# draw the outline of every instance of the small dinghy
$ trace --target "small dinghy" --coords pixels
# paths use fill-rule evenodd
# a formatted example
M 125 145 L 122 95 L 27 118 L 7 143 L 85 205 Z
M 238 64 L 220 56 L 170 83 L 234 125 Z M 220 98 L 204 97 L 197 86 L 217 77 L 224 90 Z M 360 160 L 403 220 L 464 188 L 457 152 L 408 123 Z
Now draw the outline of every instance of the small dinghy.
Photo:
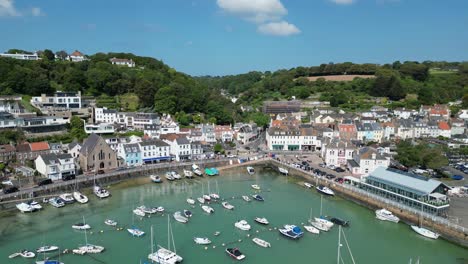
M 10 259 L 14 258 L 20 255 L 20 254 L 21 253 L 17 252 L 15 253 L 14 253 L 10 255 L 9 256 Z
M 150 178 L 153 183 L 161 183 L 162 181 L 161 177 L 158 175 L 150 175 Z
M 35 251 L 38 253 L 42 253 L 54 251 L 58 250 L 60 248 L 57 246 L 46 246 L 48 245 L 40 247 Z
M 238 248 L 226 248 L 225 251 L 228 255 L 237 260 L 243 260 L 245 257 Z
M 261 189 L 259 185 L 255 184 L 251 185 L 252 188 L 256 190 L 260 190 Z
M 110 226 L 117 226 L 117 222 L 111 219 L 107 219 L 103 222 L 107 225 Z
M 175 220 L 181 223 L 186 223 L 190 220 L 181 213 L 183 212 L 178 211 L 176 212 L 175 212 L 173 216 Z
M 140 209 L 141 208 L 137 208 L 133 210 L 133 213 L 138 216 L 144 217 L 146 215 L 145 212 Z
M 19 256 L 23 257 L 24 258 L 33 258 L 35 257 L 35 253 L 32 252 L 27 250 L 21 250 L 23 251 L 19 252 Z
M 192 215 L 193 215 L 191 211 L 187 210 L 183 210 L 184 216 L 188 218 L 192 217 Z
M 82 249 L 73 249 L 72 252 L 73 254 L 82 255 L 86 254 L 86 251 Z
M 321 232 L 316 228 L 314 226 L 310 226 L 304 225 L 305 230 L 311 233 L 318 234 Z
M 251 200 L 248 196 L 244 195 L 243 194 L 242 198 L 244 201 L 248 202 L 252 201 Z
M 226 209 L 231 210 L 233 210 L 235 207 L 227 202 L 222 202 L 222 206 Z
M 205 194 L 205 196 L 204 194 L 202 198 L 206 201 L 208 202 L 211 201 L 211 197 L 210 196 Z
M 314 186 L 310 183 L 306 182 L 304 182 L 304 186 L 307 188 L 309 188 L 309 189 L 313 187 Z
M 156 206 L 156 211 L 159 213 L 163 213 L 165 211 L 164 207 L 160 206 L 158 206 L 157 208 Z
M 145 233 L 145 232 L 136 227 L 133 227 L 126 230 L 133 236 L 140 237 L 144 235 Z
M 65 193 L 60 195 L 59 194 L 59 198 L 61 198 L 64 202 L 64 203 L 68 204 L 76 202 L 75 201 L 75 199 L 74 199 L 72 194 L 70 193 Z
M 87 196 L 78 191 L 74 191 L 76 192 L 73 192 L 73 198 L 80 203 L 83 204 L 87 203 L 89 200 Z
M 271 244 L 268 242 L 259 238 L 253 238 L 252 241 L 256 244 L 262 247 L 266 248 L 271 247 Z
M 255 217 L 254 220 L 256 222 L 264 225 L 268 225 L 269 223 L 269 221 L 265 218 Z
M 210 214 L 213 213 L 214 213 L 214 209 L 212 207 L 204 205 L 203 207 L 202 205 L 202 208 L 205 212 Z
M 220 231 L 216 231 L 214 234 L 214 236 L 218 236 L 222 233 Z
M 198 237 L 194 237 L 194 242 L 197 244 L 204 245 L 211 244 L 211 242 L 208 238 L 204 237 L 206 238 Z
M 264 201 L 263 197 L 259 196 L 261 195 L 255 194 L 251 196 L 253 197 L 253 198 L 258 201 L 262 201 L 263 202 Z
M 188 204 L 193 205 L 195 204 L 195 200 L 191 198 L 187 198 L 187 200 L 186 200 Z
M 205 199 L 201 197 L 198 197 L 197 199 L 199 203 L 204 204 L 205 203 Z
M 62 199 L 58 197 L 54 197 L 54 198 L 49 199 L 49 204 L 50 204 L 55 207 L 57 208 L 64 207 L 65 205 L 65 204 Z
M 253 175 L 255 172 L 254 168 L 250 166 L 248 166 L 247 169 L 247 171 L 249 175 Z
M 219 200 L 220 198 L 220 196 L 219 195 L 215 193 L 211 193 L 210 196 L 212 199 Z
M 84 223 L 78 223 L 73 225 L 72 224 L 72 228 L 78 230 L 87 230 L 91 228 L 92 227 L 88 224 Z

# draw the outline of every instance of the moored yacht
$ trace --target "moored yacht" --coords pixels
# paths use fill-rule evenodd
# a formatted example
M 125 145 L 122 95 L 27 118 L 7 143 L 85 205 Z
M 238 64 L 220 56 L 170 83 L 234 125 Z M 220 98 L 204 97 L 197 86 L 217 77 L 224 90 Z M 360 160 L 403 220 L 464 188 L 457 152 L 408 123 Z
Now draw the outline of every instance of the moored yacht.
M 225 209 L 232 210 L 235 208 L 234 206 L 227 202 L 222 202 L 222 205 Z
M 16 204 L 16 208 L 21 212 L 23 213 L 34 212 L 36 209 L 34 207 L 27 203 L 23 202 L 22 203 Z
M 74 199 L 72 194 L 70 193 L 65 193 L 58 196 L 64 201 L 64 203 L 68 204 L 76 202 L 75 201 L 75 199 Z
M 329 188 L 325 186 L 321 185 L 319 186 L 318 187 L 317 185 L 316 190 L 319 192 L 326 195 L 333 196 L 336 194 Z
M 264 201 L 263 197 L 257 194 L 255 194 L 251 196 L 253 197 L 253 198 L 258 201 L 262 201 L 263 202 Z
M 183 210 L 184 216 L 188 218 L 191 218 L 193 214 L 191 211 L 187 210 Z
M 128 228 L 127 231 L 133 236 L 140 237 L 144 235 L 146 233 L 140 229 L 136 227 L 131 227 L 133 228 Z
M 193 178 L 193 174 L 192 171 L 188 170 L 185 170 L 184 168 L 183 172 L 185 177 L 190 179 Z
M 173 264 L 182 262 L 183 258 L 172 251 L 168 249 L 159 246 L 159 249 L 155 252 L 148 255 L 148 259 L 157 263 L 164 264 Z
M 171 172 L 166 172 L 165 177 L 166 179 L 170 181 L 174 181 L 175 179 Z
M 237 228 L 241 230 L 247 231 L 251 229 L 251 227 L 246 220 L 241 220 L 237 222 L 233 225 Z
M 243 195 L 242 198 L 244 201 L 249 202 L 252 200 L 246 195 Z
M 211 244 L 211 240 L 207 239 L 209 238 L 203 237 L 194 237 L 194 242 L 197 244 L 204 245 Z
M 237 248 L 226 248 L 225 251 L 228 255 L 237 260 L 241 260 L 245 259 L 245 255 L 243 255 L 241 251 Z
M 93 191 L 95 195 L 99 198 L 104 199 L 102 198 L 106 198 L 110 196 L 110 192 L 107 190 L 101 187 L 96 185 L 95 187 L 94 185 Z
M 186 200 L 188 204 L 194 205 L 195 204 L 195 200 L 194 199 L 190 197 L 191 198 L 187 198 L 187 200 Z
M 376 218 L 383 221 L 388 221 L 396 223 L 398 223 L 400 219 L 397 216 L 393 215 L 393 213 L 386 209 L 375 210 Z
M 161 183 L 162 181 L 161 177 L 158 175 L 150 175 L 150 178 L 153 183 Z
M 199 203 L 204 204 L 205 203 L 205 199 L 202 197 L 198 197 L 197 199 Z
M 78 202 L 82 204 L 83 204 L 87 203 L 89 199 L 88 198 L 87 196 L 78 191 L 74 191 L 73 194 L 73 198 Z
M 91 229 L 91 226 L 89 224 L 83 223 L 78 223 L 73 225 L 72 224 L 72 228 L 78 230 L 86 230 Z
M 310 226 L 304 225 L 304 227 L 307 231 L 311 233 L 318 234 L 320 233 L 319 229 L 315 228 L 314 226 Z
M 133 213 L 138 216 L 143 217 L 147 214 L 139 208 L 137 208 L 133 210 Z
M 303 236 L 304 233 L 303 232 L 298 226 L 292 225 L 284 225 L 284 228 L 282 229 L 280 228 L 278 229 L 281 234 L 289 238 L 294 239 L 298 239 Z
M 280 173 L 286 175 L 288 174 L 288 170 L 282 167 L 278 167 Z
M 433 239 L 436 239 L 441 235 L 435 232 L 420 226 L 412 225 L 411 228 L 417 233 L 425 237 Z
M 271 244 L 268 242 L 259 238 L 253 238 L 252 241 L 258 245 L 262 247 L 269 248 L 267 247 L 271 247 Z
M 58 250 L 60 248 L 57 246 L 46 246 L 48 245 L 40 247 L 35 251 L 38 253 L 42 253 L 54 251 Z
M 175 171 L 171 171 L 171 173 L 172 177 L 176 180 L 178 180 L 182 178 L 180 174 L 179 173 Z
M 260 190 L 261 189 L 259 185 L 255 184 L 251 185 L 252 188 L 256 190 Z
M 329 231 L 330 229 L 331 228 L 327 225 L 321 222 L 314 221 L 310 219 L 311 220 L 308 220 L 311 225 L 316 228 L 320 230 L 321 231 Z
M 320 217 L 321 218 L 316 217 L 313 219 L 317 222 L 319 222 L 329 227 L 330 228 L 334 226 L 334 223 L 324 218 Z
M 176 212 L 175 212 L 173 216 L 175 220 L 181 223 L 186 223 L 190 220 L 181 213 L 183 212 L 178 211 Z
M 256 222 L 264 225 L 268 225 L 269 223 L 269 222 L 266 218 L 262 217 L 255 217 L 254 220 Z
M 117 226 L 118 223 L 115 221 L 111 219 L 107 219 L 103 222 L 107 225 L 110 226 Z

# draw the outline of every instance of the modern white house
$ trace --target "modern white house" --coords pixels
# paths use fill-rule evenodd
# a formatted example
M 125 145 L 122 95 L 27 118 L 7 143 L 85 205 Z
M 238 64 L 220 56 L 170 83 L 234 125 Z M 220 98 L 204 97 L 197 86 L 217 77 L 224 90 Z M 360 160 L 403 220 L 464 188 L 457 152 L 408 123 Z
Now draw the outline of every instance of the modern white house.
M 170 145 L 163 141 L 159 139 L 151 139 L 147 140 L 143 140 L 137 144 L 141 145 L 140 146 L 140 149 L 142 153 L 141 158 L 142 156 L 142 162 L 145 163 L 154 163 L 171 159 L 170 150 L 171 150 Z
M 100 108 L 96 107 L 95 109 L 94 107 L 94 122 L 97 123 L 110 123 L 108 124 L 116 123 L 117 119 L 117 111 L 112 109 L 107 109 L 106 107 Z
M 44 108 L 57 108 L 74 109 L 78 109 L 82 107 L 81 96 L 81 91 L 75 92 L 66 92 L 58 91 L 51 95 L 41 94 L 41 96 L 33 97 L 30 102 L 34 106 L 41 109 Z
M 35 161 L 36 170 L 42 175 L 53 180 L 61 180 L 63 176 L 76 175 L 76 169 L 75 160 L 71 154 L 42 154 L 36 158 Z
M 105 123 L 100 123 L 98 124 L 86 124 L 84 125 L 84 129 L 87 134 L 113 134 L 115 131 L 113 124 Z
M 13 59 L 26 60 L 39 60 L 40 58 L 37 53 L 30 54 L 14 53 L 0 53 L 0 57 L 13 58 Z
M 112 65 L 124 66 L 131 67 L 135 67 L 135 62 L 131 59 L 126 59 L 114 58 L 116 57 L 112 58 L 111 57 L 110 61 Z
M 67 153 L 71 155 L 74 158 L 78 158 L 81 150 L 81 144 L 76 142 L 71 142 L 73 143 L 68 144 L 68 149 Z

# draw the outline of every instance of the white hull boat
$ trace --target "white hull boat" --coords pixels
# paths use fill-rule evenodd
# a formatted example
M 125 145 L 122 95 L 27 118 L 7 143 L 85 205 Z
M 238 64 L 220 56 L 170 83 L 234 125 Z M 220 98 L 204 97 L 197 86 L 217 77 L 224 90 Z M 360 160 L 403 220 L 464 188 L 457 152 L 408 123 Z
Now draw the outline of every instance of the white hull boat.
M 64 207 L 65 205 L 65 204 L 59 197 L 56 197 L 49 199 L 48 203 L 55 207 L 57 208 Z
M 193 178 L 193 174 L 192 171 L 186 170 L 183 171 L 185 177 L 188 178 Z
M 175 179 L 172 174 L 171 172 L 168 172 L 165 174 L 165 178 L 170 181 L 174 181 Z
M 39 202 L 32 200 L 28 202 L 29 205 L 33 207 L 33 208 L 37 210 L 41 210 L 42 208 L 42 207 L 39 203 Z
M 316 217 L 313 219 L 317 222 L 319 222 L 329 227 L 330 228 L 334 226 L 334 223 L 328 220 L 322 218 L 318 218 Z
M 233 208 L 235 207 L 227 202 L 222 202 L 222 206 L 226 209 L 231 210 L 235 209 Z
M 193 214 L 192 213 L 191 211 L 187 210 L 183 210 L 183 213 L 185 217 L 190 218 L 191 218 Z
M 249 175 L 253 175 L 255 172 L 254 168 L 250 166 L 248 166 L 247 169 L 247 171 Z
M 138 208 L 137 208 L 133 210 L 133 213 L 138 216 L 143 217 L 146 215 L 145 212 Z
M 247 231 L 251 229 L 251 226 L 246 222 L 248 221 L 242 220 L 241 220 L 237 222 L 233 225 L 237 228 L 241 230 Z
M 304 186 L 307 188 L 309 188 L 309 189 L 313 187 L 314 186 L 310 183 L 306 182 L 304 182 Z
M 210 196 L 212 199 L 219 200 L 220 198 L 220 196 L 219 195 L 215 193 L 211 193 Z
M 33 258 L 35 257 L 35 253 L 34 253 L 30 251 L 25 250 L 21 252 L 19 252 L 19 256 L 23 257 L 24 258 Z
M 86 230 L 91 229 L 91 226 L 89 224 L 83 223 L 80 223 L 72 225 L 72 228 L 76 230 Z
M 144 235 L 145 233 L 145 232 L 135 227 L 132 228 L 127 229 L 127 231 L 133 236 L 140 237 Z
M 318 186 L 317 185 L 316 190 L 319 192 L 326 195 L 333 196 L 336 194 L 329 188 L 325 186 Z
M 106 225 L 115 227 L 115 225 L 116 227 L 118 223 L 115 221 L 111 219 L 106 219 L 104 222 Z
M 256 190 L 260 190 L 261 189 L 259 185 L 255 184 L 251 185 L 252 188 Z
M 413 225 L 410 227 L 417 233 L 425 237 L 433 239 L 439 239 L 437 238 L 441 235 L 437 233 L 422 227 L 417 226 Z
M 211 244 L 211 241 L 207 238 L 198 237 L 194 237 L 194 242 L 197 244 L 204 245 Z
M 186 200 L 188 204 L 193 205 L 195 204 L 195 200 L 191 198 L 187 198 L 187 200 Z
M 183 261 L 183 258 L 172 251 L 164 248 L 160 247 L 157 251 L 148 255 L 148 259 L 157 263 L 164 264 L 172 264 L 179 263 Z
M 198 203 L 204 204 L 205 203 L 205 199 L 201 197 L 199 197 L 196 199 L 200 202 Z
M 182 223 L 186 223 L 190 220 L 181 213 L 183 212 L 178 211 L 176 212 L 175 212 L 173 216 L 176 221 Z
M 203 195 L 203 198 L 204 200 L 209 202 L 210 200 L 211 202 L 211 197 L 208 195 Z
M 280 167 L 278 167 L 280 173 L 287 175 L 288 174 L 288 170 L 284 168 Z
M 158 175 L 150 175 L 150 178 L 153 183 L 161 183 L 162 181 L 161 177 Z
M 202 205 L 202 208 L 205 212 L 210 214 L 213 213 L 214 213 L 214 209 L 212 207 L 204 205 L 203 207 Z
M 182 178 L 180 174 L 175 171 L 172 171 L 171 173 L 174 179 L 176 180 L 180 180 Z
M 267 248 L 271 247 L 271 244 L 268 242 L 259 238 L 253 238 L 252 241 L 256 244 L 262 247 Z
M 76 191 L 74 192 L 73 193 L 73 198 L 78 202 L 82 204 L 84 204 L 88 202 L 89 201 L 88 197 L 81 193 L 82 192 Z
M 57 246 L 41 246 L 43 247 L 39 247 L 36 251 L 38 253 L 44 253 L 58 250 L 60 248 Z
M 91 254 L 95 254 L 100 253 L 104 251 L 104 247 L 90 244 L 87 244 L 87 245 L 79 247 L 78 249 L 84 251 L 86 253 Z
M 93 191 L 96 196 L 101 199 L 106 198 L 110 196 L 110 194 L 106 189 L 102 188 L 99 186 L 94 186 Z
M 73 249 L 72 252 L 73 254 L 82 255 L 86 254 L 86 251 L 79 249 Z
M 304 225 L 305 230 L 306 230 L 311 233 L 315 234 L 319 234 L 320 233 L 319 229 L 315 228 L 314 226 L 310 226 Z
M 256 222 L 264 225 L 268 225 L 269 223 L 269 221 L 265 218 L 255 217 L 254 220 Z
M 18 204 L 17 203 L 16 207 L 20 212 L 25 213 L 34 212 L 36 209 L 34 207 L 27 203 L 23 202 Z
M 398 223 L 400 219 L 396 216 L 392 214 L 393 213 L 385 209 L 375 210 L 376 218 L 383 221 L 388 221 L 396 223 Z
M 142 211 L 146 214 L 154 214 L 158 212 L 158 209 L 155 207 L 148 207 L 144 206 L 140 206 L 136 208 Z
M 225 251 L 228 255 L 235 259 L 239 261 L 245 259 L 245 255 L 240 252 L 238 248 L 226 248 Z
M 70 193 L 65 193 L 60 195 L 59 194 L 59 198 L 60 198 L 67 204 L 74 203 L 75 201 L 75 199 L 74 199 L 72 194 Z
M 251 201 L 250 197 L 245 195 L 243 195 L 242 198 L 244 201 L 249 202 Z
M 326 231 L 326 232 L 330 230 L 330 227 L 320 222 L 313 221 L 309 220 L 309 223 L 314 227 L 320 230 L 321 231 Z
M 160 206 L 158 207 L 156 207 L 156 211 L 159 213 L 163 213 L 165 211 L 164 207 Z

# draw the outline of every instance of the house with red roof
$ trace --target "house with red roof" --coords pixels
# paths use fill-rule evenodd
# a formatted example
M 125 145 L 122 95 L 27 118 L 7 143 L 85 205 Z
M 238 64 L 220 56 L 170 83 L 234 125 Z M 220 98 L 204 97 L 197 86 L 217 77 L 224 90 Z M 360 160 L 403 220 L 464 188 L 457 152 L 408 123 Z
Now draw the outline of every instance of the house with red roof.
M 21 143 L 16 146 L 16 158 L 18 163 L 23 164 L 28 160 L 35 160 L 37 157 L 41 155 L 50 154 L 51 152 L 50 146 L 49 146 L 48 142 L 44 141 L 42 142 L 32 142 L 34 143 L 25 142 Z
M 67 60 L 69 60 L 73 62 L 79 62 L 87 60 L 84 54 L 77 50 L 75 50 L 75 51 L 68 56 L 67 55 Z
M 441 121 L 439 122 L 438 123 L 439 131 L 439 135 L 446 138 L 451 138 L 451 128 L 449 124 L 445 121 Z

